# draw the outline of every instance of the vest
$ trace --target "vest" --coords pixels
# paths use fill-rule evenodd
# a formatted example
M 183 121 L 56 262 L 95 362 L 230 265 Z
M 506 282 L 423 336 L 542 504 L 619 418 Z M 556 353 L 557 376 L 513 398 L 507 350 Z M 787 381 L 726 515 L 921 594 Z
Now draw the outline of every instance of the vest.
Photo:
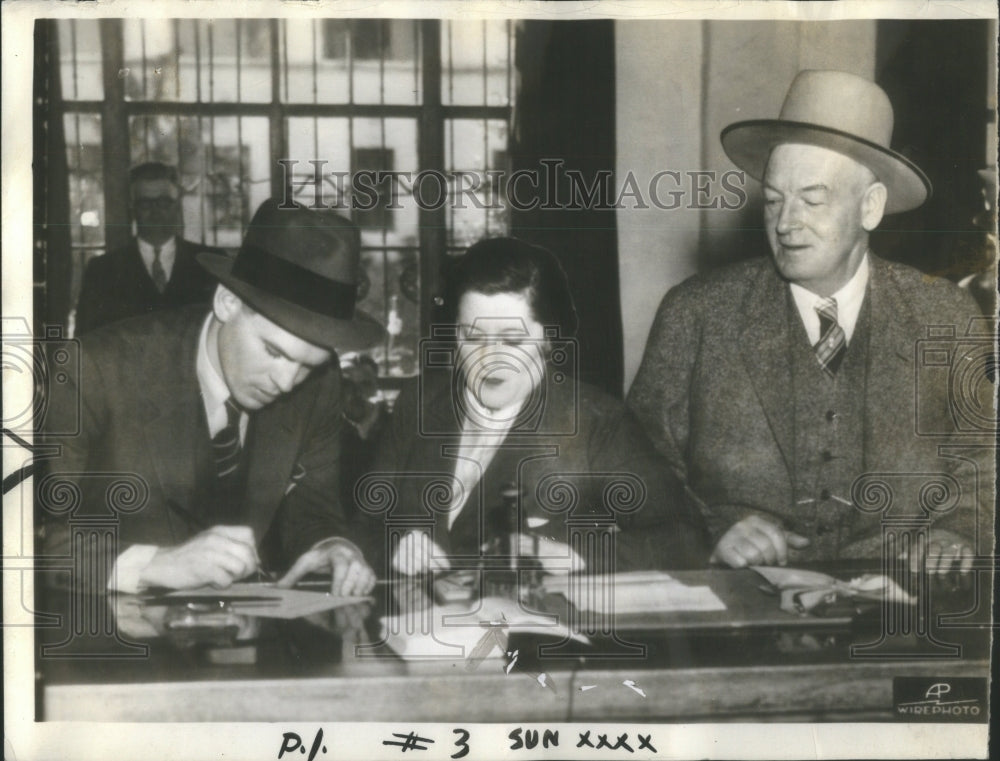
M 793 500 L 796 507 L 794 521 L 788 528 L 811 539 L 812 545 L 796 555 L 797 559 L 827 560 L 840 558 L 840 549 L 850 543 L 862 515 L 850 500 L 853 482 L 864 472 L 864 408 L 870 332 L 870 299 L 865 299 L 852 337 L 838 371 L 833 379 L 822 369 L 810 344 L 790 293 L 787 299 L 788 317 L 790 321 L 789 340 L 790 365 L 792 369 L 794 443 Z

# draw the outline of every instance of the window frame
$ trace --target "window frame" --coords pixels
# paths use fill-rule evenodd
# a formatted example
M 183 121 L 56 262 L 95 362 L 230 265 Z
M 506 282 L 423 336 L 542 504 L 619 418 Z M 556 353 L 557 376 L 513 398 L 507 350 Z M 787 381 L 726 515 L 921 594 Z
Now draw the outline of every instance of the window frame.
M 98 116 L 101 121 L 102 165 L 101 169 L 105 207 L 105 251 L 127 244 L 131 227 L 127 179 L 131 161 L 129 124 L 132 117 L 149 116 L 190 117 L 265 117 L 268 121 L 270 178 L 270 196 L 292 198 L 292 189 L 278 160 L 288 156 L 288 118 L 296 117 L 411 118 L 416 124 L 418 168 L 446 172 L 445 125 L 448 120 L 505 121 L 509 141 L 514 110 L 512 91 L 506 105 L 447 105 L 442 102 L 442 22 L 436 18 L 415 20 L 420 71 L 421 101 L 415 104 L 289 103 L 282 100 L 285 75 L 288 71 L 283 19 L 268 19 L 270 39 L 270 101 L 262 102 L 157 101 L 127 98 L 124 79 L 118 75 L 125 68 L 124 19 L 100 19 L 101 68 L 104 91 L 102 100 L 76 100 L 63 97 L 49 104 L 52 118 L 61 119 L 73 114 Z M 433 209 L 418 208 L 418 234 L 420 336 L 430 336 L 436 296 L 440 291 L 440 265 L 453 249 L 448 243 L 446 206 Z M 512 83 L 514 30 L 508 21 L 507 37 L 509 48 L 508 83 Z M 72 244 L 72 256 L 84 256 L 96 246 Z M 363 245 L 362 251 L 383 251 L 399 248 L 392 245 Z M 400 379 L 380 376 L 380 383 L 391 387 Z M 236 66 L 240 65 L 240 49 L 237 41 Z M 66 304 L 67 314 L 74 304 Z

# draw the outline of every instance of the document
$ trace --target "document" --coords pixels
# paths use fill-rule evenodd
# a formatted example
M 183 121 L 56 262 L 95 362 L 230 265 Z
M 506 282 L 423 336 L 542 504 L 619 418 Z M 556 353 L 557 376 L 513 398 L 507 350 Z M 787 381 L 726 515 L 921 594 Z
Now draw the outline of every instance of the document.
M 641 571 L 604 576 L 548 576 L 544 582 L 545 590 L 565 596 L 578 610 L 612 614 L 695 611 L 726 611 L 726 606 L 708 586 L 687 586 L 666 573 L 655 571 Z

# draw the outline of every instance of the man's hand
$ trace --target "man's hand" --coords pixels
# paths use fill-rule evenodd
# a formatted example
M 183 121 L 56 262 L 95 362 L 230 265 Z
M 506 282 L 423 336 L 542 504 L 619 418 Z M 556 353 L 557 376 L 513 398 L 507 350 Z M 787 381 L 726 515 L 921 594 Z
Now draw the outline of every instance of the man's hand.
M 552 573 L 569 572 L 579 573 L 585 570 L 585 562 L 569 545 L 546 537 L 534 537 L 528 534 L 520 534 L 520 554 L 526 556 L 535 556 L 535 544 L 537 540 L 537 557 L 545 571 Z
M 959 535 L 945 529 L 931 529 L 929 533 L 926 566 L 927 572 L 933 574 L 942 574 L 957 570 L 963 576 L 970 573 L 975 553 L 971 544 Z M 917 573 L 920 569 L 920 553 L 914 553 L 909 559 L 910 572 Z M 903 552 L 899 557 L 906 557 L 907 553 Z
M 739 568 L 749 565 L 783 565 L 787 564 L 788 548 L 801 549 L 810 544 L 810 539 L 785 529 L 759 516 L 753 515 L 734 524 L 720 539 L 710 559 L 711 562 L 724 563 L 732 567 Z
M 253 573 L 258 566 L 253 530 L 246 526 L 230 526 L 218 525 L 201 532 L 183 544 L 173 547 L 162 547 L 157 550 L 149 564 L 140 574 L 140 584 L 147 587 L 154 586 L 178 589 L 192 588 L 210 584 L 219 587 L 228 587 L 235 581 Z
M 334 539 L 321 543 L 302 554 L 276 586 L 290 588 L 301 578 L 310 573 L 327 572 L 331 574 L 331 594 L 338 596 L 362 596 L 367 594 L 375 587 L 376 577 L 374 572 L 364 559 L 360 551 L 347 541 Z
M 402 538 L 392 561 L 393 568 L 406 575 L 415 575 L 425 573 L 429 570 L 446 570 L 450 568 L 445 551 L 433 543 L 426 533 L 411 531 Z

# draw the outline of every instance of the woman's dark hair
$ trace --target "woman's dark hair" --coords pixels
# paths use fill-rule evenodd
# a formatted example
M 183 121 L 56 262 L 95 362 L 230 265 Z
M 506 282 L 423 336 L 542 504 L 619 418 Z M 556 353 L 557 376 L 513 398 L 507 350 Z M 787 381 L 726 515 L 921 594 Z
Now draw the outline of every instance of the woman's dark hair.
M 469 248 L 464 255 L 450 261 L 444 275 L 443 310 L 448 322 L 455 322 L 460 298 L 468 292 L 478 292 L 490 295 L 513 292 L 526 292 L 528 303 L 535 319 L 544 326 L 557 326 L 562 336 L 574 335 L 577 325 L 577 317 L 566 274 L 553 254 L 545 248 L 511 237 L 501 237 L 481 240 Z

